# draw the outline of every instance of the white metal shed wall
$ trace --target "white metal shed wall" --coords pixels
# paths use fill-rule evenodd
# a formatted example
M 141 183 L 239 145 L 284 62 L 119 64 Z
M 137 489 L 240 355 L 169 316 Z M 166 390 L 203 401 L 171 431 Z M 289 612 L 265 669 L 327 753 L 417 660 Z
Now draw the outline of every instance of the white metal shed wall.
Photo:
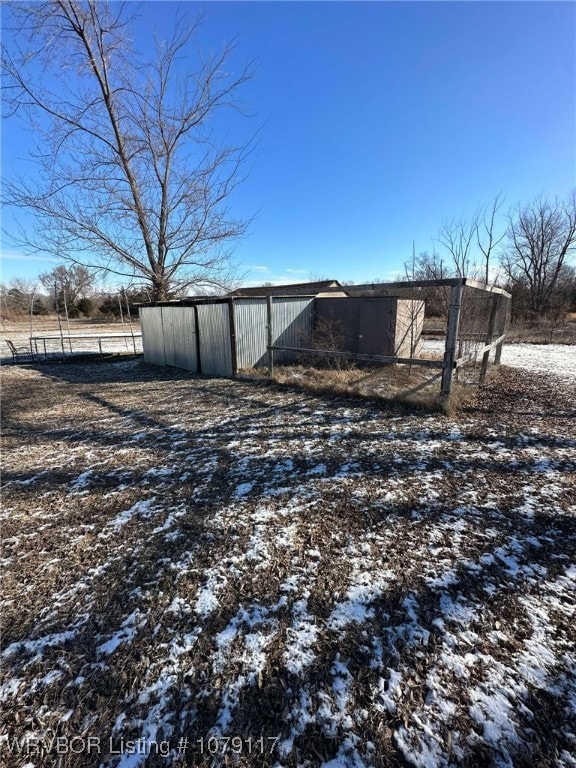
M 267 365 L 267 304 L 266 299 L 258 298 L 240 298 L 234 300 L 234 307 L 236 342 L 237 366 L 239 370 Z
M 196 324 L 194 308 L 189 306 L 172 307 L 162 307 L 162 322 L 164 338 L 165 364 L 194 372 L 198 370 L 196 334 Z
M 286 297 L 274 298 L 272 308 L 273 341 L 273 345 L 292 347 L 304 347 L 313 330 L 315 308 L 314 307 L 315 299 L 311 297 L 296 297 Z M 274 359 L 278 362 L 290 362 L 298 357 L 294 353 L 286 352 L 274 352 Z
M 233 373 L 231 346 L 229 308 L 227 301 L 226 303 L 202 304 L 197 305 L 201 373 L 210 374 L 221 376 L 232 377 Z
M 238 369 L 263 366 L 267 366 L 267 298 L 236 298 L 234 303 L 237 364 Z M 272 308 L 273 344 L 296 347 L 305 345 L 305 341 L 310 335 L 313 329 L 314 317 L 314 297 L 272 297 Z M 293 353 L 277 351 L 273 354 L 276 362 L 285 362 L 296 358 Z
M 145 362 L 162 366 L 166 365 L 163 328 L 162 319 L 162 307 L 141 307 L 139 312 L 140 316 L 144 357 Z

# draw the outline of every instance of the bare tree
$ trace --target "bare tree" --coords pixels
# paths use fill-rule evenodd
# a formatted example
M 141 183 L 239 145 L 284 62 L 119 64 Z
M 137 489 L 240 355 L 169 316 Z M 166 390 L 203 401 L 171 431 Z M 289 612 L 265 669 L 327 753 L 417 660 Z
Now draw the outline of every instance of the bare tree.
M 157 43 L 155 61 L 144 61 L 130 46 L 130 18 L 126 13 L 129 4 L 109 4 L 103 0 L 52 0 L 40 3 L 18 3 L 10 7 L 15 44 L 2 52 L 6 106 L 10 115 L 24 115 L 33 125 L 40 142 L 33 156 L 41 171 L 34 179 L 16 178 L 5 182 L 4 202 L 33 212 L 37 226 L 32 236 L 26 231 L 14 239 L 32 252 L 51 254 L 85 266 L 149 282 L 153 299 L 165 299 L 169 290 L 200 284 L 218 285 L 229 277 L 232 262 L 225 244 L 245 231 L 247 222 L 232 218 L 226 207 L 239 179 L 239 166 L 250 148 L 217 144 L 212 123 L 222 110 L 239 108 L 234 94 L 252 76 L 246 68 L 234 77 L 225 71 L 232 47 L 201 61 L 195 69 L 182 76 L 176 71 L 186 57 L 196 26 L 186 31 L 178 18 L 172 40 Z
M 414 247 L 411 260 L 404 263 L 405 275 L 407 280 L 440 280 L 452 276 L 452 272 L 447 268 L 437 252 L 430 253 L 426 250 L 416 255 Z
M 470 220 L 464 218 L 447 220 L 442 225 L 437 240 L 447 251 L 452 266 L 457 276 L 462 277 L 470 276 L 470 271 L 473 266 L 471 259 L 471 250 L 478 231 L 479 215 L 477 211 Z
M 565 266 L 576 251 L 576 192 L 573 192 L 565 204 L 555 200 L 552 204 L 542 196 L 526 206 L 519 206 L 509 213 L 506 249 L 502 258 L 502 265 L 507 276 L 513 285 L 517 283 L 526 287 L 528 291 L 530 312 L 535 317 L 543 317 L 550 309 L 554 292 Z
M 424 251 L 416 255 L 415 245 L 413 245 L 412 259 L 404 263 L 405 276 L 407 280 L 415 281 L 430 280 L 441 280 L 453 276 L 453 272 L 446 268 L 443 261 L 436 251 L 432 252 Z M 446 316 L 448 311 L 448 295 L 445 288 L 425 288 L 421 292 L 425 302 L 427 316 Z
M 6 307 L 15 314 L 26 314 L 30 311 L 37 288 L 37 283 L 33 280 L 22 278 L 12 278 L 7 285 L 2 285 L 2 293 Z
M 476 237 L 478 247 L 483 255 L 484 263 L 483 277 L 486 284 L 490 283 L 490 266 L 491 260 L 497 248 L 506 236 L 505 228 L 499 236 L 496 232 L 496 218 L 504 203 L 504 199 L 500 193 L 493 198 L 491 205 L 484 207 L 480 212 L 477 219 Z

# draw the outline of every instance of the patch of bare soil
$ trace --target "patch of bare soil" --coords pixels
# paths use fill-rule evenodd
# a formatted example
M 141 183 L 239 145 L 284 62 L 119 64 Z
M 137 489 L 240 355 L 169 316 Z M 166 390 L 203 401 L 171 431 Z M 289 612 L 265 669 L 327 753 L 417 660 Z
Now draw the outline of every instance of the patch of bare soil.
M 450 416 L 413 411 L 401 406 L 258 383 L 205 378 L 132 360 L 86 365 L 3 366 L 2 659 L 0 690 L 2 709 L 1 764 L 10 767 L 267 766 L 278 768 L 420 766 L 573 766 L 576 747 L 576 589 L 576 392 L 568 380 L 504 367 L 492 374 L 474 401 Z

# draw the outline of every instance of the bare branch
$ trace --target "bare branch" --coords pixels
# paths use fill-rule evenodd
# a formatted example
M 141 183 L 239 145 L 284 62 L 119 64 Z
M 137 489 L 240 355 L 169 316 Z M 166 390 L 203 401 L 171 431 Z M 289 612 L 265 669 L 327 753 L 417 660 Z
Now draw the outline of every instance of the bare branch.
M 471 247 L 478 230 L 479 213 L 475 213 L 470 221 L 464 218 L 448 220 L 443 223 L 439 234 L 437 240 L 446 250 L 456 273 L 460 277 L 470 276 L 471 260 Z
M 536 318 L 546 314 L 550 308 L 552 296 L 564 269 L 576 253 L 576 194 L 573 192 L 566 203 L 561 203 L 556 199 L 552 204 L 542 196 L 524 207 L 519 205 L 508 213 L 508 229 L 506 235 L 506 247 L 502 256 L 502 266 L 509 280 L 514 283 L 526 286 L 529 295 L 531 312 Z
M 504 199 L 499 192 L 492 201 L 491 205 L 483 208 L 479 215 L 478 226 L 476 232 L 477 244 L 484 257 L 484 280 L 486 284 L 489 284 L 491 258 L 498 246 L 504 239 L 506 235 L 505 228 L 499 236 L 495 233 L 496 221 L 497 215 L 504 203 Z
M 158 45 L 155 62 L 143 62 L 128 44 L 131 18 L 123 7 L 93 0 L 52 0 L 43 3 L 14 5 L 10 15 L 17 25 L 13 50 L 3 49 L 2 62 L 7 116 L 25 116 L 39 137 L 39 146 L 32 156 L 40 171 L 34 182 L 13 177 L 5 182 L 3 203 L 33 212 L 37 227 L 15 241 L 19 246 L 56 255 L 67 260 L 150 281 L 154 298 L 164 298 L 173 284 L 186 285 L 229 277 L 230 253 L 222 244 L 243 234 L 248 223 L 228 216 L 227 203 L 240 179 L 239 171 L 250 146 L 218 146 L 212 131 L 212 119 L 220 110 L 238 109 L 237 92 L 253 75 L 248 67 L 231 76 L 226 69 L 233 46 L 203 60 L 183 78 L 175 68 L 187 53 L 197 25 L 186 31 L 180 22 L 170 42 Z

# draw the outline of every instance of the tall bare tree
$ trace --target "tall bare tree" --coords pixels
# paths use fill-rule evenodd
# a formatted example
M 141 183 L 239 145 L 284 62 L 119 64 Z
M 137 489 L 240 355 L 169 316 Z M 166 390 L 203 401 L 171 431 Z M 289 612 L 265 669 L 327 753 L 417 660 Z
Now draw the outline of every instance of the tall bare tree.
M 490 205 L 485 206 L 479 213 L 477 219 L 476 238 L 478 247 L 482 253 L 484 261 L 483 278 L 485 283 L 489 285 L 490 279 L 490 267 L 492 258 L 501 242 L 503 241 L 506 235 L 506 230 L 505 228 L 498 234 L 496 218 L 504 203 L 504 199 L 499 192 L 493 199 Z
M 110 4 L 104 0 L 54 0 L 39 3 L 11 4 L 5 26 L 12 24 L 12 45 L 3 49 L 4 102 L 11 116 L 21 114 L 31 121 L 39 141 L 34 157 L 40 172 L 33 178 L 6 179 L 3 202 L 32 212 L 37 226 L 32 234 L 26 232 L 15 239 L 31 251 L 50 254 L 93 268 L 149 282 L 153 299 L 165 299 L 169 291 L 192 285 L 219 285 L 229 277 L 231 262 L 227 244 L 245 231 L 246 222 L 231 217 L 228 210 L 230 197 L 239 180 L 239 169 L 249 147 L 217 144 L 212 123 L 222 110 L 239 109 L 235 93 L 252 76 L 247 67 L 234 77 L 226 71 L 232 47 L 200 61 L 195 69 L 180 75 L 182 62 L 187 57 L 197 25 L 185 31 L 181 19 L 177 19 L 171 40 L 157 43 L 155 60 L 146 62 L 131 47 L 129 4 Z
M 576 190 L 565 203 L 556 200 L 551 203 L 542 196 L 527 205 L 518 207 L 509 213 L 506 246 L 502 259 L 502 266 L 512 284 L 517 283 L 525 286 L 528 290 L 531 314 L 536 317 L 542 317 L 550 308 L 553 294 L 565 267 L 576 252 Z
M 477 211 L 471 219 L 462 218 L 448 220 L 442 223 L 437 239 L 447 252 L 448 259 L 451 263 L 450 271 L 454 270 L 458 277 L 470 276 L 470 271 L 473 266 L 471 259 L 472 246 L 478 231 L 479 214 Z

